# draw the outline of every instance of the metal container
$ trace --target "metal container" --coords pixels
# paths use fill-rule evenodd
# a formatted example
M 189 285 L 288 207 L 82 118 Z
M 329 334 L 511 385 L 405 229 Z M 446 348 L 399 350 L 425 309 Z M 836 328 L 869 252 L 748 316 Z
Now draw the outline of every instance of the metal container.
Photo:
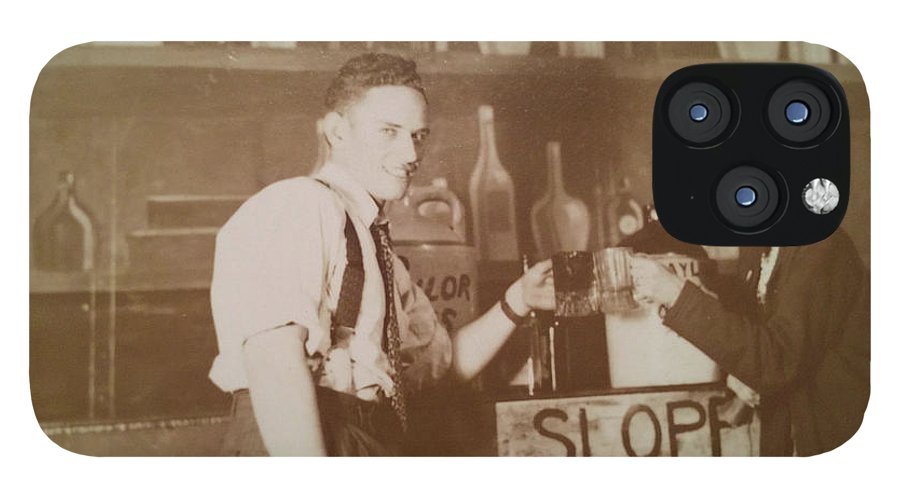
M 475 247 L 466 243 L 465 211 L 457 196 L 448 188 L 444 179 L 438 177 L 431 185 L 412 187 L 403 199 L 390 203 L 386 209 L 387 215 L 391 221 L 391 233 L 395 250 L 406 265 L 414 282 L 419 285 L 432 302 L 439 319 L 451 332 L 476 318 L 478 281 L 477 254 Z

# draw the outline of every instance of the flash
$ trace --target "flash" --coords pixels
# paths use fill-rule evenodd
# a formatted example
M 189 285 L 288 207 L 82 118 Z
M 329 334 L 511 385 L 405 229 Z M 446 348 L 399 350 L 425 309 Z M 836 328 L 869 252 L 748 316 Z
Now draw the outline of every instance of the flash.
M 835 209 L 839 201 L 839 192 L 837 187 L 830 180 L 822 178 L 818 178 L 809 182 L 804 188 L 802 198 L 804 204 L 809 211 L 816 214 L 827 214 Z

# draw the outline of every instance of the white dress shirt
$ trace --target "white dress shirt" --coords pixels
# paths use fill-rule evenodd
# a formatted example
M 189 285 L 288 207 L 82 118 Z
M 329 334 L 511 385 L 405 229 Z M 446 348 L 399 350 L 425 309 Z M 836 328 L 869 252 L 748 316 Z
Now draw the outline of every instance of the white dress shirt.
M 265 188 L 240 207 L 218 233 L 211 293 L 212 310 L 219 350 L 210 373 L 211 380 L 225 392 L 248 387 L 241 348 L 250 335 L 293 323 L 308 329 L 306 352 L 309 357 L 320 353 L 324 359 L 324 374 L 316 380 L 318 384 L 368 400 L 374 399 L 378 387 L 387 395 L 393 391 L 389 362 L 381 347 L 385 306 L 383 281 L 375 254 L 376 249 L 369 228 L 379 214 L 378 206 L 361 185 L 341 166 L 327 163 L 314 176 L 329 184 L 330 190 L 310 177 L 298 177 L 277 182 Z M 452 353 L 447 331 L 437 319 L 427 297 L 412 281 L 402 262 L 394 254 L 394 296 L 402 340 L 401 358 L 409 368 L 404 370 L 405 387 L 415 389 L 442 376 L 448 369 Z M 330 334 L 331 317 L 336 309 L 346 260 L 345 212 L 349 215 L 357 232 L 362 252 L 365 277 L 359 314 L 354 334 L 347 349 L 332 348 Z

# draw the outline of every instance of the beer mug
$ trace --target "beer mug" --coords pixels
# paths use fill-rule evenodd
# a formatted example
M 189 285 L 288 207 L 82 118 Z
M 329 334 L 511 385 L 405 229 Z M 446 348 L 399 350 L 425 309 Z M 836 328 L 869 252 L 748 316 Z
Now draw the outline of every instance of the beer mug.
M 633 297 L 633 282 L 631 274 L 631 267 L 632 249 L 625 247 L 611 247 L 593 253 L 594 263 L 600 290 L 600 307 L 604 314 L 622 313 L 636 309 L 638 305 Z
M 560 317 L 582 317 L 598 314 L 600 310 L 600 289 L 592 253 L 585 251 L 567 251 L 555 253 L 552 257 L 556 305 L 555 316 Z

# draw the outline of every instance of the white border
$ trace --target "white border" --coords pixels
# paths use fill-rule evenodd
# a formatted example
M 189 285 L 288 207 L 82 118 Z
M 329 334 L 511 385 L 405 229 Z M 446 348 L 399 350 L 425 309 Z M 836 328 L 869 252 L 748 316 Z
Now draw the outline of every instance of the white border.
M 155 1 L 132 7 L 130 2 L 83 1 L 57 5 L 19 2 L 5 9 L 2 89 L 4 154 L 8 181 L 3 186 L 4 229 L 15 236 L 4 261 L 4 309 L 10 318 L 4 344 L 2 424 L 6 489 L 13 491 L 104 496 L 212 495 L 246 496 L 269 493 L 383 496 L 488 496 L 517 497 L 693 495 L 732 497 L 822 493 L 857 496 L 877 486 L 890 487 L 898 441 L 893 415 L 897 413 L 896 321 L 890 314 L 898 261 L 887 234 L 893 227 L 889 189 L 897 180 L 897 103 L 897 21 L 884 2 L 868 8 L 864 2 L 657 2 L 610 6 L 595 1 L 589 11 L 568 0 L 490 5 L 483 1 L 413 2 L 337 2 L 331 7 L 313 7 L 292 1 L 289 8 L 272 1 L 220 2 L 197 6 L 185 2 Z M 812 459 L 643 460 L 593 459 L 433 459 L 312 461 L 293 459 L 254 460 L 85 458 L 60 451 L 39 432 L 31 411 L 27 371 L 28 333 L 27 276 L 28 146 L 28 115 L 31 89 L 42 66 L 55 53 L 71 45 L 90 40 L 229 39 L 442 39 L 742 40 L 802 40 L 825 44 L 845 54 L 861 71 L 869 92 L 872 122 L 872 204 L 873 332 L 872 397 L 862 431 L 840 450 Z

